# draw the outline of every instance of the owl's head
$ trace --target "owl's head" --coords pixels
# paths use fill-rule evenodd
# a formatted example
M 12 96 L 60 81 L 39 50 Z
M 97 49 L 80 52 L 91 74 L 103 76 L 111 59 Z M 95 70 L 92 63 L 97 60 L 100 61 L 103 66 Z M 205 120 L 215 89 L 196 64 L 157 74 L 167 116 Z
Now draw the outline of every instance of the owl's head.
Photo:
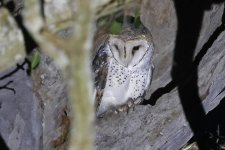
M 143 58 L 148 51 L 152 51 L 153 50 L 153 46 L 151 40 L 148 39 L 150 38 L 145 36 L 147 35 L 141 34 L 135 34 L 131 35 L 127 34 L 123 34 L 119 35 L 110 35 L 109 37 L 108 44 L 111 51 L 114 57 L 117 61 L 120 64 L 128 68 L 136 66 Z

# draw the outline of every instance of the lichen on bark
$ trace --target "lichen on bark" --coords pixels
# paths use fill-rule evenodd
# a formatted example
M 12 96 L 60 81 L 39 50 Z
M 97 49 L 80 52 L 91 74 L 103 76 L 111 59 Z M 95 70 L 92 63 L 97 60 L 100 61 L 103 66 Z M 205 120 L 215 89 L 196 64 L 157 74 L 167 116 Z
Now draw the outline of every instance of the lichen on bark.
M 20 61 L 25 57 L 25 51 L 23 39 L 21 31 L 20 31 L 15 22 L 13 18 L 10 14 L 7 9 L 3 8 L 0 8 L 0 52 L 0 61 L 1 59 L 0 67 L 0 71 L 4 71 L 4 70 L 8 69 L 13 66 Z

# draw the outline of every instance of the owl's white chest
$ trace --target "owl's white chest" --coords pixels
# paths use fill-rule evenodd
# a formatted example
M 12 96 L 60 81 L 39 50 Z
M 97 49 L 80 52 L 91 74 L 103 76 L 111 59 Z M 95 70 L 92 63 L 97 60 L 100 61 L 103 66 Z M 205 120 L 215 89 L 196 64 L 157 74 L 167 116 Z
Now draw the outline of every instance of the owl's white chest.
M 146 70 L 141 70 L 129 69 L 117 63 L 117 61 L 113 59 L 111 59 L 109 63 L 109 67 L 108 72 L 107 79 L 102 99 L 99 109 L 100 113 L 106 110 L 111 106 L 115 106 L 125 104 L 128 100 L 130 98 L 135 99 L 139 97 L 143 96 L 144 93 L 146 89 L 147 79 L 148 75 L 148 71 Z

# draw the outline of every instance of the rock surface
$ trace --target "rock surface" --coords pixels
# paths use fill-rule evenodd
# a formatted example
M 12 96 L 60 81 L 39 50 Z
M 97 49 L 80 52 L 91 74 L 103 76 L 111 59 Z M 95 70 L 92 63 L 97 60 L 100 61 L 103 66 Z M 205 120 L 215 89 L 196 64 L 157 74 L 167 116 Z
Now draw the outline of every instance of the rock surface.
M 40 65 L 33 75 L 32 79 L 36 82 L 33 82 L 33 91 L 35 99 L 34 100 L 39 102 L 41 106 L 41 111 L 37 112 L 42 118 L 41 122 L 42 126 L 43 149 L 49 150 L 54 149 L 66 149 L 68 144 L 68 140 L 70 125 L 70 109 L 71 109 L 66 90 L 66 86 L 61 73 L 55 66 L 50 58 L 46 56 L 42 56 L 41 64 Z
M 179 149 L 192 137 L 192 133 L 186 120 L 178 96 L 177 90 L 176 88 L 171 91 L 162 95 L 154 106 L 137 106 L 135 111 L 126 114 L 122 113 L 116 116 L 98 119 L 96 123 L 96 149 L 123 149 L 144 149 L 148 150 L 163 149 Z M 154 78 L 148 94 L 151 95 L 155 90 L 165 86 L 172 80 L 170 74 L 172 65 L 173 51 L 175 44 L 175 39 L 177 28 L 177 21 L 173 3 L 173 1 L 144 0 L 142 7 L 142 20 L 146 26 L 151 30 L 156 47 L 156 51 L 154 57 L 154 63 L 155 67 Z M 198 68 L 198 79 L 199 92 L 206 112 L 210 111 L 218 105 L 225 95 L 225 74 L 224 70 L 225 62 L 225 52 L 224 48 L 225 40 L 225 32 L 221 32 L 202 59 Z M 224 9 L 223 5 L 213 5 L 210 10 L 207 10 L 204 15 L 201 31 L 197 46 L 195 50 L 195 56 L 199 53 L 203 46 L 214 32 L 221 25 L 221 19 Z
M 66 149 L 68 143 L 68 139 L 70 127 L 70 106 L 67 95 L 65 84 L 61 74 L 57 68 L 53 64 L 52 60 L 46 56 L 42 56 L 41 63 L 39 67 L 35 72 L 32 78 L 35 82 L 32 81 L 30 76 L 27 75 L 26 71 L 22 70 L 18 70 L 16 73 L 0 82 L 0 85 L 4 85 L 10 81 L 14 81 L 7 86 L 15 90 L 15 95 L 12 90 L 4 89 L 4 88 L 0 90 L 0 130 L 1 135 L 6 142 L 10 150 L 31 150 L 29 149 L 39 150 L 46 149 L 44 150 L 59 149 Z M 13 68 L 6 72 L 1 74 L 2 77 L 16 68 Z
M 0 91 L 0 132 L 2 137 L 6 142 L 10 150 L 30 149 L 32 146 L 32 149 L 37 150 L 41 149 L 42 145 L 42 123 L 41 125 L 42 118 L 39 113 L 41 113 L 40 108 L 39 101 L 35 99 L 33 92 L 33 84 L 30 77 L 27 76 L 26 71 L 18 70 L 14 75 L 1 81 L 0 80 L 0 85 L 3 85 L 10 81 L 14 81 L 7 86 L 15 90 L 15 95 L 12 90 L 2 89 Z M 1 77 L 5 75 L 16 68 L 12 68 L 4 73 L 1 73 Z M 24 68 L 28 68 L 25 65 Z
M 0 74 L 0 86 L 5 85 L 11 81 L 7 87 L 15 89 L 15 95 L 13 90 L 2 88 L 0 91 L 0 132 L 2 137 L 6 142 L 9 148 L 13 150 L 19 150 L 66 149 L 68 138 L 70 119 L 70 105 L 67 97 L 66 88 L 60 72 L 53 64 L 50 58 L 43 56 L 39 67 L 32 78 L 36 81 L 31 81 L 31 77 L 27 76 L 26 71 L 20 69 L 14 74 L 2 80 L 2 77 L 16 68 L 14 67 Z M 141 149 L 145 150 L 166 149 L 178 149 L 186 143 L 191 138 L 192 134 L 187 122 L 185 119 L 176 88 L 166 94 L 162 95 L 154 106 L 147 105 L 143 106 L 139 105 L 135 107 L 135 110 L 128 113 L 122 113 L 113 116 L 97 119 L 95 127 L 96 131 L 96 149 Z M 148 94 L 147 98 L 159 88 L 167 85 L 171 80 L 170 72 L 171 70 L 175 38 L 177 29 L 177 23 L 176 16 L 172 0 L 143 0 L 142 9 L 142 20 L 152 33 L 156 47 L 154 58 L 155 69 L 153 82 Z M 198 79 L 199 92 L 206 112 L 211 110 L 218 105 L 222 98 L 225 97 L 225 72 L 224 68 L 225 64 L 225 52 L 224 48 L 225 42 L 225 32 L 221 32 L 201 61 L 198 70 L 199 81 Z M 195 51 L 196 55 L 200 52 L 202 47 L 208 40 L 213 33 L 221 25 L 221 19 L 224 9 L 223 5 L 218 5 L 211 6 L 211 9 L 205 12 L 201 31 L 197 46 Z M 49 17 L 58 15 L 53 12 Z M 48 1 L 49 6 L 54 2 Z M 51 20 L 51 23 L 55 23 L 55 20 Z M 65 16 L 70 17 L 70 14 Z M 28 67 L 25 64 L 24 68 Z

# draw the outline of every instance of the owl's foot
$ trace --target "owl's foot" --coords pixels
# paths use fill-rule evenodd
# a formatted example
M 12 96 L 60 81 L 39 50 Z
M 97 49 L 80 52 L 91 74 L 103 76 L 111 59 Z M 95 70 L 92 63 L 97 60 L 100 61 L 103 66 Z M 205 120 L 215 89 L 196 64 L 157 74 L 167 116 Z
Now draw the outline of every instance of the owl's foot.
M 133 99 L 129 99 L 126 104 L 125 104 L 118 106 L 114 106 L 109 109 L 105 112 L 99 115 L 97 115 L 98 118 L 102 118 L 106 116 L 116 117 L 117 116 L 122 113 L 126 112 L 127 115 L 130 111 L 131 110 L 133 110 L 134 112 L 135 104 Z
M 109 109 L 105 112 L 100 115 L 98 115 L 99 118 L 103 118 L 105 116 L 117 116 L 119 114 L 124 113 L 128 114 L 130 112 L 135 110 L 135 105 L 140 104 L 142 102 L 142 98 L 138 98 L 134 100 L 135 99 L 130 98 L 129 99 L 125 104 L 118 106 L 114 106 Z
M 113 113 L 116 114 L 118 114 L 122 112 L 126 112 L 128 114 L 132 109 L 134 112 L 135 106 L 135 101 L 134 100 L 130 98 L 127 102 L 126 104 L 119 106 L 115 109 L 114 109 Z

